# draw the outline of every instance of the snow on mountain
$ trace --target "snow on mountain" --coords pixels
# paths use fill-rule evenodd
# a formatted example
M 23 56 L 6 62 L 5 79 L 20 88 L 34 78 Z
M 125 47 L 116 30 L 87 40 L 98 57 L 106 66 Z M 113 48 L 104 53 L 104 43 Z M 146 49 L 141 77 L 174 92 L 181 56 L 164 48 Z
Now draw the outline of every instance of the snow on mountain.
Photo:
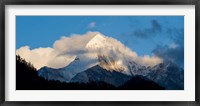
M 104 81 L 107 83 L 112 84 L 116 86 L 118 86 L 125 82 L 128 78 L 127 76 L 131 77 L 129 76 L 141 75 L 148 78 L 149 79 L 154 81 L 160 85 L 168 89 L 183 89 L 183 70 L 173 63 L 172 62 L 162 63 L 158 64 L 153 67 L 147 67 L 136 62 L 134 57 L 136 54 L 126 47 L 121 43 L 116 40 L 115 40 L 100 34 L 95 35 L 97 36 L 92 37 L 89 41 L 85 46 L 83 53 L 77 55 L 75 59 L 70 64 L 65 67 L 57 69 L 55 69 L 47 67 L 42 67 L 42 68 L 38 70 L 38 75 L 43 77 L 48 80 L 58 80 L 62 82 L 88 82 L 89 80 L 100 81 Z M 112 42 L 118 42 L 114 44 Z
M 43 66 L 40 70 L 39 68 L 38 75 L 43 77 L 47 80 L 58 80 L 63 82 L 70 79 L 67 78 L 69 77 L 63 76 L 62 72 L 61 74 L 62 69 L 56 69 L 44 66 L 44 68 Z
M 96 35 L 86 44 L 86 48 L 91 49 L 97 49 L 104 48 L 110 46 L 109 42 L 107 42 L 106 37 L 102 35 L 98 34 Z
M 87 43 L 86 48 L 88 50 L 91 52 L 94 52 L 96 55 L 97 56 L 99 65 L 103 68 L 110 71 L 114 70 L 120 72 L 121 72 L 128 75 L 136 74 L 138 74 L 134 72 L 139 69 L 140 70 L 144 69 L 146 67 L 140 65 L 134 61 L 134 57 L 135 53 L 133 52 L 128 48 L 121 43 L 112 39 L 108 39 L 110 38 L 100 34 L 98 34 L 95 36 Z M 111 43 L 114 42 L 118 42 L 114 44 L 118 44 L 119 45 L 115 45 Z M 143 74 L 143 72 L 140 72 L 140 74 Z
M 146 77 L 164 87 L 167 89 L 171 89 L 175 90 L 175 89 L 179 90 L 180 89 L 184 89 L 184 72 L 182 68 L 178 67 L 175 63 L 171 62 L 164 62 L 166 63 L 161 63 L 155 66 L 150 69 L 148 75 L 147 73 Z
M 128 61 L 127 67 L 128 67 L 129 72 L 132 76 L 135 75 L 143 75 L 144 76 L 148 74 L 149 72 L 149 68 L 151 67 L 146 67 L 136 63 L 137 62 L 132 61 Z
M 136 69 L 140 69 L 144 67 L 144 66 L 137 65 L 136 63 L 135 63 L 131 65 L 130 58 L 130 56 L 123 53 L 122 51 L 126 51 L 126 50 L 130 51 L 122 44 L 120 43 L 116 43 L 120 45 L 117 46 L 112 44 L 109 38 L 103 35 L 99 34 L 98 34 L 92 38 L 86 45 L 84 50 L 86 50 L 83 52 L 87 52 L 76 56 L 76 58 L 70 64 L 65 67 L 57 69 L 49 68 L 48 70 L 48 67 L 42 68 L 38 71 L 38 74 L 43 77 L 49 80 L 58 80 L 62 81 L 67 82 L 73 78 L 76 74 L 81 72 L 98 64 L 99 65 L 103 68 L 109 71 L 116 71 L 121 72 L 125 74 L 129 75 L 133 74 L 134 71 L 136 71 Z M 123 46 L 120 48 L 124 48 L 124 50 L 119 50 L 118 48 L 119 46 Z M 54 75 L 54 73 L 59 73 L 58 77 Z M 52 71 L 57 71 L 55 72 L 50 72 Z
M 85 70 L 98 64 L 97 63 L 98 59 L 95 57 L 91 57 L 91 55 L 85 54 L 86 55 L 81 55 L 76 57 L 73 62 L 72 62 L 68 65 L 65 67 L 57 69 L 49 68 L 48 67 L 42 68 L 38 71 L 39 76 L 41 76 L 45 78 L 45 79 L 52 80 L 58 80 L 63 82 L 67 82 L 71 80 L 71 78 L 73 78 L 76 74 Z M 53 73 L 59 73 L 59 76 L 55 76 L 55 74 Z M 45 74 L 48 73 L 50 74 Z M 52 70 L 53 72 L 51 72 Z

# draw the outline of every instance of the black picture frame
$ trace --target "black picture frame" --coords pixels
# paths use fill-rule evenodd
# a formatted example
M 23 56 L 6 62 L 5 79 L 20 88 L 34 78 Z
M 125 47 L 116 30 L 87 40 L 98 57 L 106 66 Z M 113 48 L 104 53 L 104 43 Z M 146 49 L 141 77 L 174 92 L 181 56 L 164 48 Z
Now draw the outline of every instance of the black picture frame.
M 79 106 L 94 106 L 92 105 L 101 106 L 132 106 L 159 106 L 163 105 L 168 106 L 199 106 L 200 104 L 200 91 L 200 75 L 199 68 L 200 70 L 200 65 L 198 65 L 200 58 L 199 54 L 200 48 L 200 41 L 199 43 L 200 37 L 199 38 L 200 32 L 200 0 L 0 0 L 0 59 L 0 102 L 1 106 L 54 106 L 64 106 L 68 105 Z M 195 64 L 195 95 L 195 100 L 194 102 L 190 101 L 186 101 L 182 102 L 176 101 L 170 102 L 172 101 L 154 101 L 150 102 L 144 101 L 139 102 L 132 101 L 134 102 L 125 102 L 103 101 L 99 102 L 95 101 L 91 102 L 92 101 L 83 102 L 79 101 L 75 102 L 57 102 L 53 101 L 49 102 L 38 102 L 40 101 L 35 102 L 31 101 L 32 102 L 17 102 L 5 101 L 5 49 L 5 5 L 195 5 L 195 31 L 196 35 L 195 36 L 195 59 L 196 57 Z

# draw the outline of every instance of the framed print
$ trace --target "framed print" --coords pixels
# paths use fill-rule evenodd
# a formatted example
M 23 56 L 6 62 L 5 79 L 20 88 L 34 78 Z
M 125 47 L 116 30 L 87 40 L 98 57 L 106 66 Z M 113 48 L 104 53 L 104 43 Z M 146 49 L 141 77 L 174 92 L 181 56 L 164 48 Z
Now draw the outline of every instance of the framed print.
M 199 12 L 199 7 L 200 3 L 198 0 L 168 1 L 153 0 L 151 1 L 131 1 L 127 0 L 123 1 L 93 1 L 87 0 L 83 2 L 78 0 L 72 1 L 53 0 L 47 1 L 43 0 L 39 1 L 30 0 L 29 2 L 22 0 L 13 1 L 13 0 L 1 1 L 1 59 L 1 102 L 2 106 L 17 105 L 90 105 L 94 104 L 101 105 L 163 105 L 166 103 L 170 105 L 189 105 L 194 106 L 199 105 L 199 85 L 198 58 Z

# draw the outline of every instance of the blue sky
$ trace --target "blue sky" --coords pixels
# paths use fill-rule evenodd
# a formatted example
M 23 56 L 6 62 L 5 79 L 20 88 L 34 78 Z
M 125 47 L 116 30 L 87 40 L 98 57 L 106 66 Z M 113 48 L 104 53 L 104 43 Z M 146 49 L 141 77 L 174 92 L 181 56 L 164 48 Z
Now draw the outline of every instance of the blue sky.
M 61 36 L 69 36 L 72 34 L 84 34 L 89 31 L 97 31 L 107 36 L 110 36 L 120 41 L 127 46 L 138 53 L 138 55 L 142 55 L 149 54 L 147 55 L 155 54 L 163 58 L 177 59 L 173 61 L 175 61 L 183 67 L 184 44 L 183 40 L 184 40 L 184 16 L 16 16 L 16 48 L 18 49 L 23 46 L 28 45 L 32 49 L 40 47 L 52 47 L 53 43 L 57 40 L 61 38 Z

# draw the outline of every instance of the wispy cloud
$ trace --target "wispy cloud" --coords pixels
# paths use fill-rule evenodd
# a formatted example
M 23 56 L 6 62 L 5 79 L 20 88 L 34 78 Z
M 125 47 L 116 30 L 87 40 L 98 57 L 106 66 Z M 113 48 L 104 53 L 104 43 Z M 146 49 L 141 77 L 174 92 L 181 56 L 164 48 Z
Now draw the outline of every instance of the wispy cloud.
M 92 22 L 88 24 L 89 29 L 90 28 L 92 28 L 96 27 L 96 22 Z
M 173 44 L 172 42 L 169 46 L 169 48 L 176 49 L 179 45 L 173 42 Z

